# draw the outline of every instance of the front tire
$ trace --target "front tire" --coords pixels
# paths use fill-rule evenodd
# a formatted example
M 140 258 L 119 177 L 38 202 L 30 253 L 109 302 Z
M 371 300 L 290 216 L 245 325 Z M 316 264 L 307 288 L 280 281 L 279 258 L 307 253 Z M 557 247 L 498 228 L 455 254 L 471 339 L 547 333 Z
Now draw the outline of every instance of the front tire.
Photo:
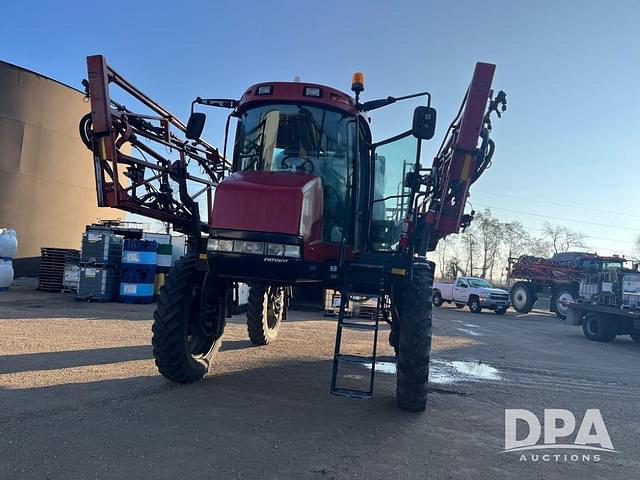
M 599 314 L 594 312 L 590 312 L 585 315 L 583 326 L 583 333 L 587 339 L 600 342 L 610 342 L 614 340 L 616 336 L 616 334 L 612 327 L 611 323 L 605 319 Z
M 630 335 L 634 342 L 639 343 L 640 343 L 640 330 L 635 330 L 634 332 L 630 333 Z
M 495 312 L 498 315 L 504 315 L 506 313 L 507 309 L 507 307 L 500 307 L 496 309 Z
M 468 303 L 470 311 L 475 314 L 477 314 L 481 313 L 482 309 L 480 302 L 478 298 L 474 296 L 469 299 L 469 303 Z
M 532 287 L 529 282 L 516 282 L 511 289 L 511 302 L 514 308 L 518 313 L 525 314 L 529 313 L 533 308 L 535 301 L 535 295 Z
M 220 346 L 225 319 L 224 301 L 218 302 L 215 311 L 211 312 L 206 323 L 212 333 L 207 334 L 199 324 L 201 297 L 205 278 L 196 271 L 196 255 L 187 255 L 177 262 L 160 293 L 154 315 L 152 346 L 156 365 L 160 373 L 167 379 L 181 383 L 191 383 L 202 379 L 207 372 Z
M 247 310 L 247 327 L 250 340 L 255 345 L 267 345 L 275 340 L 278 334 L 281 322 L 286 316 L 286 292 L 284 287 L 269 286 L 264 284 L 252 284 L 250 287 Z
M 428 262 L 413 265 L 413 280 L 405 285 L 400 293 L 397 359 L 397 376 L 396 397 L 398 408 L 412 412 L 420 412 L 425 410 L 426 406 L 432 334 L 432 299 L 433 273 L 435 264 Z

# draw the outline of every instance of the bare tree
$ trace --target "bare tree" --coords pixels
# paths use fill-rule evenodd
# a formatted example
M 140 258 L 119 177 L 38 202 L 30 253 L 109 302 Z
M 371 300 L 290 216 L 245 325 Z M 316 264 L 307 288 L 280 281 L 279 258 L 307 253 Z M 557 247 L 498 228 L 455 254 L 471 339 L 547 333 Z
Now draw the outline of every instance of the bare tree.
M 528 235 L 527 244 L 525 248 L 526 253 L 533 256 L 543 257 L 547 257 L 551 256 L 552 249 L 551 244 L 547 239 L 543 237 L 539 237 Z
M 550 241 L 554 253 L 560 253 L 569 251 L 575 248 L 585 248 L 585 236 L 583 233 L 572 230 L 567 227 L 558 225 L 553 226 L 548 222 L 543 223 L 543 236 Z
M 517 221 L 502 223 L 502 241 L 507 259 L 513 257 L 517 257 L 523 254 L 526 250 L 530 240 L 530 236 L 521 222 Z
M 632 252 L 636 260 L 640 261 L 640 235 L 637 235 L 634 240 L 633 248 L 633 252 Z
M 492 278 L 497 255 L 501 240 L 501 224 L 491 213 L 490 209 L 485 209 L 484 212 L 478 214 L 474 220 L 479 239 L 482 256 L 481 273 L 481 277 L 485 278 L 488 274 Z
M 445 237 L 445 238 L 439 241 L 437 246 L 435 250 L 436 258 L 441 277 L 444 278 L 446 277 L 447 265 L 447 261 L 449 257 L 450 253 L 448 247 L 450 243 L 453 243 L 454 239 Z
M 465 263 L 464 272 L 465 275 L 473 276 L 474 275 L 477 263 L 476 258 L 479 252 L 479 243 L 476 237 L 475 230 L 473 227 L 469 227 L 461 236 L 461 246 L 464 252 Z
M 465 276 L 467 272 L 463 270 L 460 265 L 461 263 L 460 259 L 455 255 L 450 258 L 447 261 L 445 274 L 445 278 L 454 279 L 459 275 Z

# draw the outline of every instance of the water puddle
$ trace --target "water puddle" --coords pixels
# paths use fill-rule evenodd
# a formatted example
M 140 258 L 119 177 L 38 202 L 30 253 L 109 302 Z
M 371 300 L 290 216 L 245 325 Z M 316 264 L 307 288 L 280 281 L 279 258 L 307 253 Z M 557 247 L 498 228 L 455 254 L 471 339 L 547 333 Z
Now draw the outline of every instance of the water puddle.
M 483 336 L 482 334 L 476 331 L 465 328 L 462 328 L 458 327 L 457 330 L 472 336 Z
M 437 384 L 453 384 L 461 382 L 488 381 L 497 381 L 504 380 L 499 370 L 487 364 L 477 362 L 463 361 L 449 361 L 432 359 L 430 365 L 429 382 Z M 376 372 L 387 374 L 396 374 L 396 369 L 395 363 L 389 362 L 376 362 Z M 372 364 L 364 364 L 364 366 L 370 369 Z
M 442 361 L 439 366 L 436 360 L 436 364 L 431 367 L 431 371 L 441 369 L 439 373 L 446 379 L 447 374 L 451 377 L 454 382 L 457 380 L 464 381 L 498 380 L 502 380 L 499 370 L 487 364 L 477 362 L 459 361 Z
M 391 362 L 376 362 L 376 369 L 375 367 L 376 372 L 388 374 L 396 374 L 396 367 L 395 363 Z M 365 363 L 364 366 L 369 369 L 371 369 L 371 363 Z

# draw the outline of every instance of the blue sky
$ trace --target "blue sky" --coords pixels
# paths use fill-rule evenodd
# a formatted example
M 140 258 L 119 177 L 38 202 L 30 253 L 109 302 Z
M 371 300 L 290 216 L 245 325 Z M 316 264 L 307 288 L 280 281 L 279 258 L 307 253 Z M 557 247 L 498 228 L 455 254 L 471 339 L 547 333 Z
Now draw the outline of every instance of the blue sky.
M 432 155 L 465 90 L 476 60 L 497 63 L 494 87 L 508 92 L 509 111 L 493 125 L 497 149 L 493 166 L 472 189 L 471 203 L 478 210 L 488 206 L 503 220 L 519 220 L 532 229 L 539 229 L 546 219 L 587 233 L 589 246 L 601 253 L 630 253 L 632 238 L 640 232 L 638 173 L 640 127 L 640 1 L 485 1 L 342 2 L 338 1 L 94 2 L 22 2 L 0 2 L 0 59 L 29 68 L 77 87 L 86 75 L 84 59 L 88 54 L 103 53 L 118 71 L 176 113 L 186 117 L 190 102 L 195 96 L 238 97 L 249 84 L 267 80 L 291 80 L 296 77 L 348 90 L 352 71 L 366 72 L 365 99 L 429 89 L 439 114 L 438 137 L 424 148 L 426 155 Z M 380 139 L 409 127 L 412 104 L 394 106 L 373 116 L 374 137 Z M 221 145 L 224 117 L 210 113 L 206 137 Z

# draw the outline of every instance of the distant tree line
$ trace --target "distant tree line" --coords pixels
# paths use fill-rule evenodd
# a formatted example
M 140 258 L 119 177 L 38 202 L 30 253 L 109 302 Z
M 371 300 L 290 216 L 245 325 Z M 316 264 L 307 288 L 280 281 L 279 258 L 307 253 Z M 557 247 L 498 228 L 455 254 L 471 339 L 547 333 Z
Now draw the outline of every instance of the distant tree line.
M 555 253 L 565 252 L 585 247 L 585 235 L 566 227 L 545 222 L 539 235 L 532 234 L 520 221 L 502 222 L 494 217 L 489 208 L 476 215 L 471 225 L 464 233 L 448 237 L 440 241 L 436 250 L 431 258 L 436 262 L 437 276 L 452 279 L 460 275 L 476 276 L 500 282 L 506 279 L 508 259 L 518 257 L 524 254 L 543 257 L 548 257 Z M 638 251 L 640 252 L 640 236 L 637 242 Z

